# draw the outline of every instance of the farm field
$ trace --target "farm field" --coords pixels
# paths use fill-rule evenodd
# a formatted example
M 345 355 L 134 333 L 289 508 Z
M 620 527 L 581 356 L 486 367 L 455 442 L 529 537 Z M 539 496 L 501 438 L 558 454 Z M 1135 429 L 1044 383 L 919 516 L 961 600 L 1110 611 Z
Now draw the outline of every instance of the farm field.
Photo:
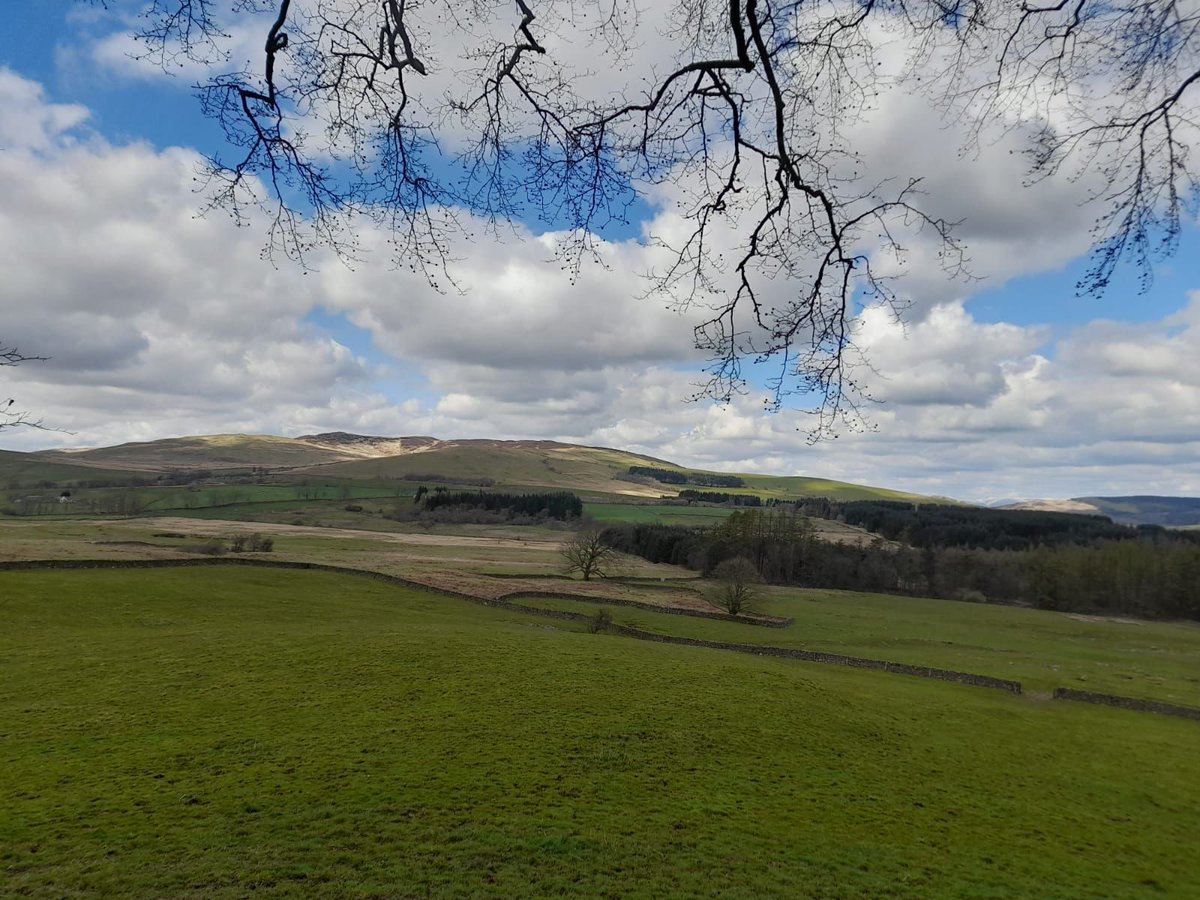
M 103 894 L 134 896 L 536 896 L 1083 897 L 1191 896 L 1200 890 L 1200 872 L 1186 849 L 1200 825 L 1200 779 L 1195 778 L 1196 723 L 1126 711 L 1048 703 L 958 685 L 575 632 L 571 626 L 352 577 L 218 567 L 210 570 L 0 572 L 3 765 L 0 769 L 0 848 L 8 891 L 36 896 Z
M 412 496 L 415 486 L 402 483 L 383 484 L 372 482 L 332 481 L 293 482 L 288 480 L 278 480 L 272 483 L 246 483 L 179 485 L 150 485 L 86 488 L 73 490 L 70 502 L 59 504 L 57 490 L 43 491 L 40 496 L 49 502 L 32 514 L 26 511 L 23 517 L 103 515 L 117 511 L 124 515 L 151 515 L 167 513 L 195 515 L 226 514 L 234 510 L 272 509 L 286 503 L 296 508 L 312 503 L 331 502 L 346 503 L 365 498 L 388 504 Z M 10 492 L 9 501 L 13 508 L 19 510 L 23 499 L 15 492 Z
M 563 561 L 559 551 L 568 532 L 550 527 L 461 524 L 434 528 L 412 527 L 400 532 L 401 524 L 379 519 L 373 521 L 397 529 L 384 531 L 306 524 L 218 520 L 170 516 L 113 520 L 0 520 L 0 560 L 63 559 L 139 560 L 144 559 L 193 559 L 210 543 L 228 540 L 233 534 L 263 533 L 274 537 L 273 559 L 334 565 L 412 578 L 434 585 L 484 596 L 497 596 L 517 589 L 543 587 L 548 576 L 561 584 Z M 677 567 L 652 564 L 635 557 L 623 557 L 620 568 L 623 575 L 656 581 L 693 577 Z M 572 583 L 572 589 L 636 598 L 637 590 L 609 582 Z M 654 601 L 668 603 L 674 598 L 658 589 L 649 595 Z M 697 603 L 695 592 L 688 591 L 676 599 Z
M 685 617 L 617 606 L 605 607 L 615 623 L 653 632 L 709 640 L 823 651 L 967 672 L 1020 681 L 1027 692 L 1051 692 L 1058 686 L 1158 700 L 1200 708 L 1200 625 L 1099 618 L 1057 612 L 919 598 L 814 589 L 769 588 L 767 601 L 759 607 L 763 613 L 795 619 L 787 628 L 763 628 L 745 624 Z M 519 601 L 524 605 L 594 614 L 601 606 L 590 602 L 535 598 Z
M 606 607 L 614 622 L 653 632 L 711 640 L 825 651 L 1019 680 L 1028 692 L 1050 692 L 1062 686 L 1200 707 L 1200 624 L 1101 618 L 1059 612 L 921 598 L 827 590 L 774 587 L 765 589 L 761 613 L 795 620 L 787 628 L 771 628 L 658 613 L 627 607 Z M 561 544 L 568 532 L 544 526 L 461 525 L 391 531 L 166 517 L 148 519 L 56 521 L 21 520 L 0 522 L 0 559 L 140 559 L 195 558 L 195 546 L 236 533 L 263 532 L 275 537 L 272 559 L 320 563 L 396 575 L 480 596 L 495 597 L 524 590 L 559 591 L 713 611 L 704 594 L 708 585 L 688 570 L 622 555 L 616 570 L 621 578 L 584 582 L 562 578 Z M 523 604 L 594 615 L 603 604 L 562 599 L 522 599 Z M 398 529 L 401 524 L 377 520 Z
M 584 505 L 585 514 L 602 524 L 629 523 L 658 523 L 668 525 L 706 526 L 717 525 L 724 521 L 735 509 L 731 507 L 651 504 L 607 503 L 589 502 Z

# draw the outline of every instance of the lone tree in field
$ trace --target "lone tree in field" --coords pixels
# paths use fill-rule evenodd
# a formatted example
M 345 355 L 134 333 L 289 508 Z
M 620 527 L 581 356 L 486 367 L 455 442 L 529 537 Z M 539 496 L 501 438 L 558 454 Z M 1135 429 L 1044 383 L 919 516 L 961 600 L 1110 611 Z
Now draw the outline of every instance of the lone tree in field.
M 968 146 L 1006 137 L 1022 145 L 1030 183 L 1060 175 L 1079 178 L 1095 209 L 1092 265 L 1078 285 L 1083 293 L 1103 290 L 1120 260 L 1130 260 L 1148 277 L 1153 261 L 1175 251 L 1181 223 L 1198 205 L 1194 147 L 1200 127 L 1200 6 L 1190 0 L 810 0 L 253 0 L 148 0 L 138 30 L 143 56 L 170 70 L 190 62 L 213 74 L 198 86 L 203 111 L 223 128 L 226 148 L 214 151 L 207 169 L 210 202 L 240 220 L 251 207 L 268 216 L 267 251 L 302 261 L 318 246 L 354 258 L 358 223 L 370 222 L 390 233 L 397 262 L 423 271 L 436 287 L 452 283 L 453 242 L 478 228 L 538 217 L 559 233 L 556 246 L 570 268 L 603 254 L 598 236 L 642 198 L 677 204 L 662 233 L 648 236 L 664 255 L 649 284 L 663 301 L 704 311 L 693 340 L 710 358 L 698 395 L 724 400 L 744 390 L 743 361 L 773 362 L 770 408 L 799 393 L 820 414 L 818 430 L 855 419 L 866 388 L 856 380 L 855 315 L 864 304 L 904 307 L 889 279 L 911 248 L 955 273 L 965 261 L 953 224 L 924 209 L 919 170 L 894 178 L 864 167 L 851 127 L 869 120 L 881 89 L 924 97 L 966 128 Z M 246 64 L 231 56 L 246 34 L 259 33 L 261 51 Z
M 740 556 L 724 560 L 715 567 L 713 575 L 719 582 L 714 598 L 717 605 L 726 612 L 735 616 L 750 611 L 760 598 L 761 594 L 759 589 L 762 579 L 757 569 L 749 559 Z
M 565 570 L 567 574 L 579 573 L 586 582 L 594 576 L 605 577 L 609 573 L 616 558 L 616 552 L 604 543 L 599 529 L 589 528 L 577 533 L 560 551 L 566 563 Z

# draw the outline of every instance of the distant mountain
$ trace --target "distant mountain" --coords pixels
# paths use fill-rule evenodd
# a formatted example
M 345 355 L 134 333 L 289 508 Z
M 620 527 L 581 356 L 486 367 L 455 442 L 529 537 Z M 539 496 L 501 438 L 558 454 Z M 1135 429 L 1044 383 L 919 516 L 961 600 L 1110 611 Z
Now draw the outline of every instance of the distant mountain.
M 15 454 L 8 464 L 17 466 L 18 460 L 83 468 L 162 473 L 181 470 L 245 470 L 256 468 L 282 474 L 358 479 L 397 479 L 484 484 L 508 487 L 553 488 L 651 498 L 676 495 L 681 490 L 714 483 L 710 476 L 727 474 L 685 468 L 671 462 L 627 451 L 542 440 L 439 439 L 431 436 L 386 437 L 327 431 L 293 438 L 263 435 L 210 435 L 173 438 L 93 449 L 45 451 L 32 454 Z M 947 502 L 943 499 L 804 476 L 772 476 L 745 474 L 737 476 L 743 489 L 767 498 L 825 496 L 834 499 L 875 499 Z M 631 467 L 672 472 L 684 477 L 673 483 L 631 472 Z M 0 484 L 4 483 L 4 466 L 0 464 Z
M 1023 510 L 1042 512 L 1058 512 L 1073 513 L 1085 515 L 1104 515 L 1099 508 L 1090 503 L 1080 499 L 1036 499 L 1030 500 L 1011 501 L 1006 503 L 995 504 L 996 508 Z
M 1081 497 L 1068 500 L 1030 500 L 1009 504 L 1003 508 L 1064 512 L 1105 516 L 1120 524 L 1136 525 L 1143 524 L 1173 527 L 1200 526 L 1200 498 L 1142 495 L 1115 497 Z
M 1116 522 L 1127 524 L 1151 524 L 1176 527 L 1200 525 L 1200 498 L 1144 495 L 1119 497 L 1089 497 L 1079 498 L 1080 502 L 1089 504 Z

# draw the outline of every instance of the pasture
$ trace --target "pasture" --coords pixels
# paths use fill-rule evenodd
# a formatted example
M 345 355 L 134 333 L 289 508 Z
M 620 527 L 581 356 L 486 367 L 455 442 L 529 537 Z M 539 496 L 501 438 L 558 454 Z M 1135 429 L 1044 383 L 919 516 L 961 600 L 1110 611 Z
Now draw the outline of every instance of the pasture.
M 0 690 L 0 847 L 6 891 L 36 896 L 512 896 L 1079 897 L 1191 896 L 1200 891 L 1200 873 L 1189 848 L 1200 825 L 1196 723 L 1117 710 L 1035 702 L 993 691 L 902 677 L 579 633 L 572 626 L 344 575 L 218 569 L 1 573 Z
M 1050 692 L 1060 686 L 1200 707 L 1200 624 L 1125 620 L 944 600 L 801 588 L 769 588 L 759 611 L 795 620 L 787 628 L 766 628 L 565 599 L 522 598 L 523 605 L 591 614 L 604 607 L 614 622 L 652 632 L 715 641 L 815 650 L 960 671 L 1020 681 L 1026 692 Z
M 769 628 L 666 614 L 620 606 L 605 607 L 615 623 L 660 633 L 711 640 L 832 652 L 1019 680 L 1028 692 L 1050 692 L 1061 686 L 1200 707 L 1200 624 L 1104 618 L 1051 611 L 913 597 L 815 589 L 767 587 L 759 609 L 765 614 L 794 619 L 787 628 Z M 544 526 L 465 525 L 373 531 L 361 526 L 374 523 L 397 529 L 403 525 L 382 519 L 339 522 L 330 511 L 330 524 L 359 525 L 353 528 L 171 517 L 103 521 L 19 519 L 0 522 L 0 559 L 158 559 L 195 557 L 195 546 L 236 533 L 262 531 L 275 537 L 274 559 L 319 563 L 396 575 L 488 598 L 525 590 L 559 591 L 712 611 L 705 597 L 712 586 L 688 570 L 621 555 L 613 571 L 619 577 L 586 583 L 562 578 L 561 542 L 569 532 Z M 593 615 L 603 603 L 543 598 L 522 600 L 524 604 Z
M 585 514 L 602 524 L 623 524 L 656 523 L 668 525 L 707 526 L 718 525 L 736 510 L 730 507 L 672 504 L 642 504 L 589 502 L 584 505 Z

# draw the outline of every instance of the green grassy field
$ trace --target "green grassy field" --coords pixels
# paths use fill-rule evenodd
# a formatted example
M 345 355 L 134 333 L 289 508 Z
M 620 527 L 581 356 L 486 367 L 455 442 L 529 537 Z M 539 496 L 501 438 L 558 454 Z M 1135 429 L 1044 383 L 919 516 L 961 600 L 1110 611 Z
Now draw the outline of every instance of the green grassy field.
M 113 500 L 122 495 L 132 498 L 126 507 L 137 514 L 157 514 L 237 507 L 242 508 L 265 504 L 330 500 L 349 502 L 364 498 L 384 498 L 411 497 L 417 486 L 345 481 L 315 481 L 296 483 L 195 485 L 190 487 L 177 485 L 128 487 L 85 488 L 74 491 L 72 505 L 62 508 L 73 516 L 88 512 L 91 505 L 103 510 L 113 508 Z
M 1190 848 L 1200 827 L 1197 723 L 1118 710 L 1038 702 L 997 692 L 902 677 L 570 632 L 533 618 L 363 580 L 322 574 L 213 569 L 0 574 L 0 868 L 5 894 L 34 896 L 407 896 L 1040 897 L 1197 896 L 1200 872 Z
M 614 622 L 654 632 L 711 640 L 803 648 L 955 670 L 1021 681 L 1028 691 L 1050 691 L 1059 686 L 1161 700 L 1200 708 L 1200 624 L 1102 620 L 1046 611 L 929 599 L 810 589 L 770 588 L 761 611 L 795 619 L 789 628 L 768 628 L 607 606 Z M 595 614 L 598 604 L 565 600 L 521 600 L 527 605 Z
M 654 504 L 602 503 L 589 502 L 584 505 L 584 513 L 602 524 L 621 523 L 658 523 L 672 525 L 704 526 L 718 524 L 735 511 L 732 507 L 668 505 Z
M 855 484 L 807 476 L 773 476 L 750 474 L 741 474 L 748 491 L 764 497 L 773 497 L 781 499 L 800 497 L 824 497 L 837 500 L 887 500 L 917 502 L 958 502 L 941 498 L 936 498 L 883 488 Z

